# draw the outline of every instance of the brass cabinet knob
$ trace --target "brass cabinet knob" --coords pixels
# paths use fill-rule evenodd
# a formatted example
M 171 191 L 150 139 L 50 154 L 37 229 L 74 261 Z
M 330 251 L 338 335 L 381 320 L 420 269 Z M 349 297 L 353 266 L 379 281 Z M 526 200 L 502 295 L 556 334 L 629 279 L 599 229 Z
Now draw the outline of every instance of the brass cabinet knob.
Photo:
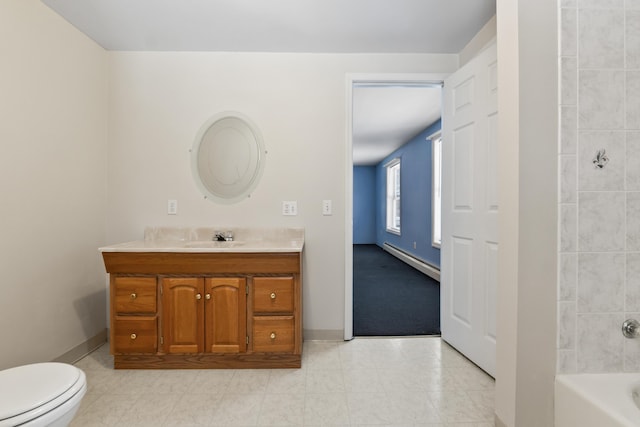
M 276 298 L 276 294 L 277 293 L 273 292 L 270 294 L 270 298 L 272 299 L 275 299 Z
M 138 337 L 137 336 L 135 333 L 132 333 L 130 336 L 131 339 L 134 340 Z
M 211 294 L 207 293 L 205 296 L 206 301 L 207 300 L 210 300 L 211 298 Z
M 273 341 L 276 337 L 276 334 L 277 333 L 273 332 L 270 334 L 270 337 Z
M 135 293 L 131 293 L 130 297 L 133 301 L 134 300 L 137 298 L 137 294 Z
M 199 293 L 197 294 L 196 295 L 196 299 L 199 300 L 202 298 L 201 294 Z

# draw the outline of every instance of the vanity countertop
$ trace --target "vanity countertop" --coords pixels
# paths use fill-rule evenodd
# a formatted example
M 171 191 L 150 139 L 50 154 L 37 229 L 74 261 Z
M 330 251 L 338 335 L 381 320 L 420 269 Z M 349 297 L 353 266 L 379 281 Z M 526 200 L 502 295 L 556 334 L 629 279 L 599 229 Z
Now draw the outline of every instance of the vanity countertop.
M 144 239 L 100 247 L 99 252 L 156 252 L 189 253 L 262 253 L 302 252 L 304 244 L 304 228 L 249 228 L 215 227 L 146 227 L 144 234 Z M 217 232 L 229 232 L 233 234 L 233 241 L 217 241 L 213 238 Z

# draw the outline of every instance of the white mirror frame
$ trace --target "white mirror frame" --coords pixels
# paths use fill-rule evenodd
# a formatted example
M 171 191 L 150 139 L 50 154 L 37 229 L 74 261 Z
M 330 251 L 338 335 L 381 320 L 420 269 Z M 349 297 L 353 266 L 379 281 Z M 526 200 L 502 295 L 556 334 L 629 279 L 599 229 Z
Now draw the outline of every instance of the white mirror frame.
M 227 204 L 236 203 L 249 197 L 260 181 L 265 165 L 266 152 L 262 136 L 258 128 L 252 120 L 242 113 L 230 111 L 225 111 L 215 115 L 204 124 L 198 132 L 191 150 L 191 164 L 194 180 L 205 198 L 221 203 Z

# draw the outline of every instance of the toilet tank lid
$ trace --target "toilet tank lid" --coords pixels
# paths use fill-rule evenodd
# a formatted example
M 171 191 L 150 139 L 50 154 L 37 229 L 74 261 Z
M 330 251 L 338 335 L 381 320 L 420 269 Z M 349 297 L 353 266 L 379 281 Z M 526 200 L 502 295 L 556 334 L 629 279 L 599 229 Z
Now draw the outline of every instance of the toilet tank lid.
M 68 364 L 53 362 L 46 362 L 21 366 L 0 371 L 0 421 L 31 411 L 57 398 L 72 388 L 80 378 L 82 373 L 78 368 Z

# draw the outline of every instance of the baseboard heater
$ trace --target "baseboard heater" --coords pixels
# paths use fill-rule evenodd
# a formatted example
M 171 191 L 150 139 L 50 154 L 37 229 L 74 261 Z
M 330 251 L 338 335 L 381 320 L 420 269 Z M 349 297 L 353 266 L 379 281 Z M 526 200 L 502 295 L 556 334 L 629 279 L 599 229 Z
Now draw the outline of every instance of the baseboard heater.
M 386 242 L 383 245 L 383 249 L 409 265 L 410 265 L 436 281 L 440 282 L 440 270 L 439 268 L 424 261 Z

